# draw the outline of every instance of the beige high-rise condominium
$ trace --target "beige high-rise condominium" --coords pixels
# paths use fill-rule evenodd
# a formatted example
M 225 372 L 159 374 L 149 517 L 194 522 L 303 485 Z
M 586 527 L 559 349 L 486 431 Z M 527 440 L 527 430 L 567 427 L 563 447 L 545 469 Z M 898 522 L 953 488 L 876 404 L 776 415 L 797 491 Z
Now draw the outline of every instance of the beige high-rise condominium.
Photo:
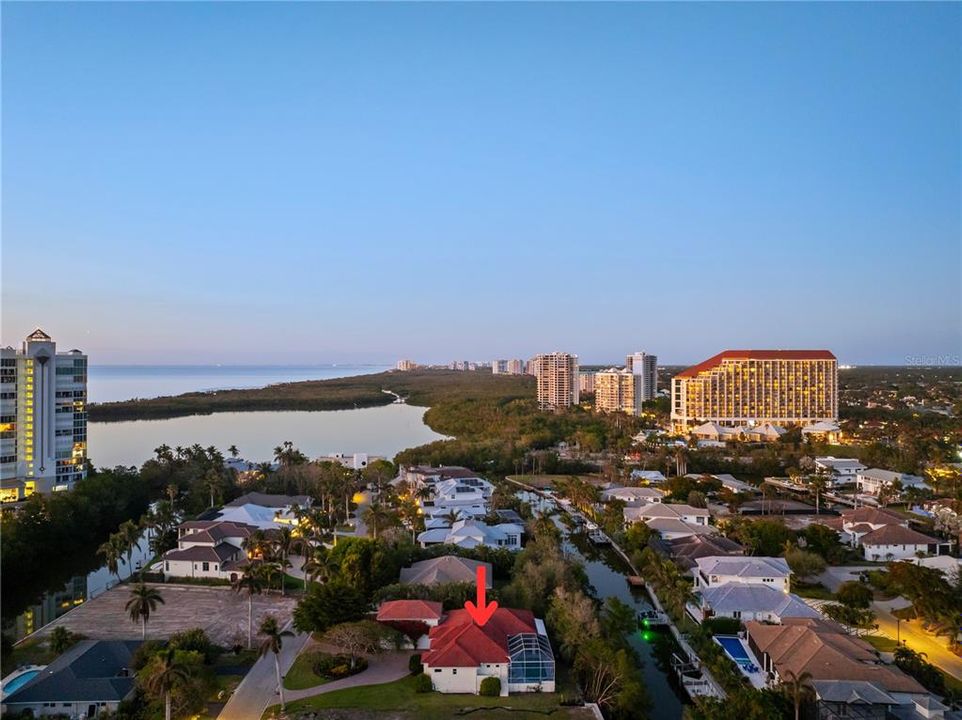
M 560 352 L 537 355 L 534 359 L 537 374 L 537 395 L 539 407 L 544 410 L 549 410 L 569 407 L 579 402 L 578 356 Z
M 672 379 L 672 400 L 671 419 L 674 430 L 682 432 L 694 425 L 710 421 L 726 426 L 743 426 L 768 423 L 779 425 L 807 424 L 823 421 L 836 421 L 838 417 L 837 359 L 828 350 L 728 350 L 683 371 Z
M 595 410 L 605 412 L 624 412 L 630 414 L 636 414 L 636 376 L 631 371 L 613 368 L 597 372 L 594 379 Z

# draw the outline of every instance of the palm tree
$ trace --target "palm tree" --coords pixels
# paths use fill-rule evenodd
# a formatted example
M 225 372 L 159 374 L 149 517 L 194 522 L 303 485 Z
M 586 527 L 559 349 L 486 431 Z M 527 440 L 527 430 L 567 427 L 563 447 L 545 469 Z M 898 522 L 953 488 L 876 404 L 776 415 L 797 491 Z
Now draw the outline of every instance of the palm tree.
M 259 657 L 264 657 L 269 653 L 273 653 L 277 686 L 280 697 L 280 701 L 282 712 L 285 708 L 284 690 L 280 672 L 279 656 L 283 643 L 283 636 L 293 636 L 292 632 L 280 629 L 277 620 L 274 616 L 266 616 L 259 627 L 259 633 L 265 637 L 259 648 Z
M 142 530 L 138 524 L 131 520 L 128 520 L 121 524 L 118 530 L 118 534 L 126 556 L 128 566 L 131 566 L 132 572 L 132 555 L 135 549 L 138 548 Z
M 312 555 L 307 557 L 302 569 L 304 573 L 304 586 L 306 590 L 308 581 L 315 582 L 320 578 L 326 581 L 331 577 L 336 570 L 338 566 L 328 550 L 322 546 L 315 549 Z
M 232 458 L 236 459 L 239 454 L 239 450 L 235 444 L 231 444 L 228 448 L 228 452 Z
M 62 654 L 65 651 L 73 644 L 73 635 L 65 626 L 57 626 L 52 631 L 48 639 L 48 645 L 50 650 L 58 655 Z
M 179 494 L 179 489 L 176 484 L 171 483 L 167 485 L 166 490 L 166 494 L 170 502 L 172 507 L 174 507 L 175 502 Z
M 284 526 L 279 529 L 274 539 L 274 545 L 277 555 L 276 559 L 280 567 L 282 575 L 281 590 L 283 595 L 287 594 L 284 582 L 284 573 L 291 565 L 289 557 L 292 552 L 300 543 L 299 539 L 295 538 L 291 527 Z
M 265 554 L 268 546 L 268 540 L 265 532 L 259 528 L 250 533 L 250 535 L 242 541 L 242 547 L 247 553 L 249 558 L 259 558 Z
M 157 588 L 149 586 L 142 582 L 132 589 L 130 598 L 126 604 L 125 608 L 133 622 L 142 622 L 142 638 L 146 641 L 146 630 L 149 617 L 152 611 L 156 610 L 158 604 L 164 604 L 165 602 Z
M 123 552 L 117 541 L 117 537 L 113 535 L 98 548 L 98 555 L 103 557 L 107 568 L 110 573 L 117 576 L 118 582 L 120 582 L 119 563 L 123 562 L 122 558 Z
M 147 692 L 153 695 L 164 698 L 165 706 L 165 720 L 171 720 L 172 716 L 171 693 L 176 689 L 187 683 L 190 677 L 190 668 L 182 661 L 177 659 L 173 649 L 169 649 L 154 656 L 144 681 L 144 685 Z
M 210 492 L 210 506 L 212 509 L 215 505 L 215 496 L 218 494 L 222 487 L 222 480 L 220 476 L 215 470 L 210 469 L 204 478 L 204 487 Z
M 809 488 L 815 493 L 816 505 L 816 516 L 820 511 L 820 499 L 822 494 L 825 493 L 828 488 L 828 483 L 826 478 L 821 475 L 811 475 L 808 480 Z
M 386 506 L 380 503 L 369 505 L 364 511 L 362 517 L 363 521 L 373 532 L 373 539 L 377 539 L 379 530 L 383 529 L 389 526 L 395 518 L 394 513 Z
M 233 583 L 233 588 L 235 592 L 239 592 L 246 591 L 248 596 L 248 649 L 252 649 L 252 611 L 253 595 L 262 593 L 264 589 L 264 574 L 262 569 L 259 564 L 253 564 L 249 563 L 242 567 L 242 575 Z
M 451 526 L 460 519 L 460 513 L 458 510 L 452 509 L 440 517 Z
M 799 720 L 800 716 L 800 711 L 802 702 L 811 690 L 810 682 L 812 678 L 811 672 L 803 672 L 797 676 L 792 670 L 788 670 L 781 674 L 782 678 L 782 686 L 787 695 L 792 699 L 794 706 L 794 712 L 795 720 Z
M 269 462 L 261 462 L 256 465 L 256 469 L 259 475 L 265 480 L 274 472 L 273 465 Z

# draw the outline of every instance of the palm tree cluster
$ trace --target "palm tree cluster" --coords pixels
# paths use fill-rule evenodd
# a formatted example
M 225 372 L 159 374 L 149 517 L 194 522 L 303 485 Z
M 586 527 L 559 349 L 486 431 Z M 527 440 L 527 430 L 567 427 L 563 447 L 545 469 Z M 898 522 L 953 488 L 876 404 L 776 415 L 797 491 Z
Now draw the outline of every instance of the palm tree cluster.
M 633 559 L 648 582 L 655 586 L 658 597 L 667 611 L 676 619 L 684 616 L 686 604 L 691 601 L 693 596 L 691 582 L 682 572 L 676 564 L 667 558 L 663 558 L 650 548 L 646 547 L 640 553 L 636 553 Z
M 575 507 L 593 517 L 595 513 L 595 507 L 600 501 L 600 489 L 576 476 L 572 475 L 557 482 L 559 492 L 569 499 Z
M 121 524 L 116 532 L 112 533 L 104 543 L 98 548 L 98 555 L 102 557 L 110 573 L 117 576 L 118 582 L 120 581 L 120 564 L 131 567 L 132 555 L 138 547 L 145 529 L 145 522 L 142 517 L 141 523 L 128 520 Z
M 141 469 L 141 478 L 156 492 L 165 491 L 172 507 L 179 503 L 183 509 L 191 513 L 197 513 L 216 504 L 218 499 L 231 491 L 236 483 L 236 473 L 225 465 L 225 457 L 214 445 L 205 448 L 197 444 L 189 446 L 172 448 L 166 444 L 154 449 L 155 456 L 146 462 Z

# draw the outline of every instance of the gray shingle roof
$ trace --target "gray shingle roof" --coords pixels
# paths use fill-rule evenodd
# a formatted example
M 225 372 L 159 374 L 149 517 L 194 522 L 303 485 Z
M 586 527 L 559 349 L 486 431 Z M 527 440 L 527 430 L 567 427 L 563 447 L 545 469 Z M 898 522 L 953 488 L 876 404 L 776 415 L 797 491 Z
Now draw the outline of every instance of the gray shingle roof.
M 491 564 L 451 555 L 447 555 L 414 563 L 408 568 L 402 568 L 400 575 L 400 583 L 431 585 L 452 582 L 476 582 L 476 570 L 479 565 L 484 565 L 486 569 L 486 583 L 490 588 L 493 574 Z
M 311 504 L 311 498 L 305 495 L 293 496 L 274 494 L 268 494 L 257 492 L 250 492 L 226 504 L 225 507 L 240 507 L 246 504 L 251 504 L 263 507 L 275 508 L 279 508 L 297 505 L 305 507 Z
M 4 705 L 11 704 L 46 702 L 103 702 L 124 700 L 133 690 L 135 680 L 132 675 L 126 676 L 120 675 L 130 667 L 132 656 L 140 641 L 104 641 L 86 640 L 78 643 L 56 659 L 29 682 L 4 700 Z
M 209 546 L 195 546 L 184 549 L 177 549 L 168 551 L 164 556 L 164 560 L 183 561 L 200 561 L 223 562 L 234 558 L 241 551 L 236 547 L 225 542 L 213 547 Z

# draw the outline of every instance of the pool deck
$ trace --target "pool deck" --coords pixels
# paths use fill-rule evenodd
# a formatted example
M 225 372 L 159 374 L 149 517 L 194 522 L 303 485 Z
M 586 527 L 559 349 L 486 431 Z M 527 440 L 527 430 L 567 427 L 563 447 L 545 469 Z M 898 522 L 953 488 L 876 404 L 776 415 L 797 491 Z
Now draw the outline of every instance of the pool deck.
M 4 699 L 10 694 L 18 690 L 41 671 L 46 666 L 34 665 L 30 665 L 16 669 L 0 681 L 0 700 Z M 26 675 L 30 675 L 27 679 L 12 688 L 7 688 L 11 684 L 15 682 Z
M 719 636 L 714 638 L 717 643 L 722 647 L 725 652 L 735 663 L 743 675 L 748 678 L 754 688 L 761 690 L 767 687 L 768 683 L 767 673 L 761 670 L 761 664 L 754 656 L 747 644 L 742 638 L 735 636 Z M 759 670 L 753 672 L 749 672 L 743 661 L 739 661 L 732 656 L 728 649 L 721 641 L 721 639 L 737 641 L 751 664 Z

